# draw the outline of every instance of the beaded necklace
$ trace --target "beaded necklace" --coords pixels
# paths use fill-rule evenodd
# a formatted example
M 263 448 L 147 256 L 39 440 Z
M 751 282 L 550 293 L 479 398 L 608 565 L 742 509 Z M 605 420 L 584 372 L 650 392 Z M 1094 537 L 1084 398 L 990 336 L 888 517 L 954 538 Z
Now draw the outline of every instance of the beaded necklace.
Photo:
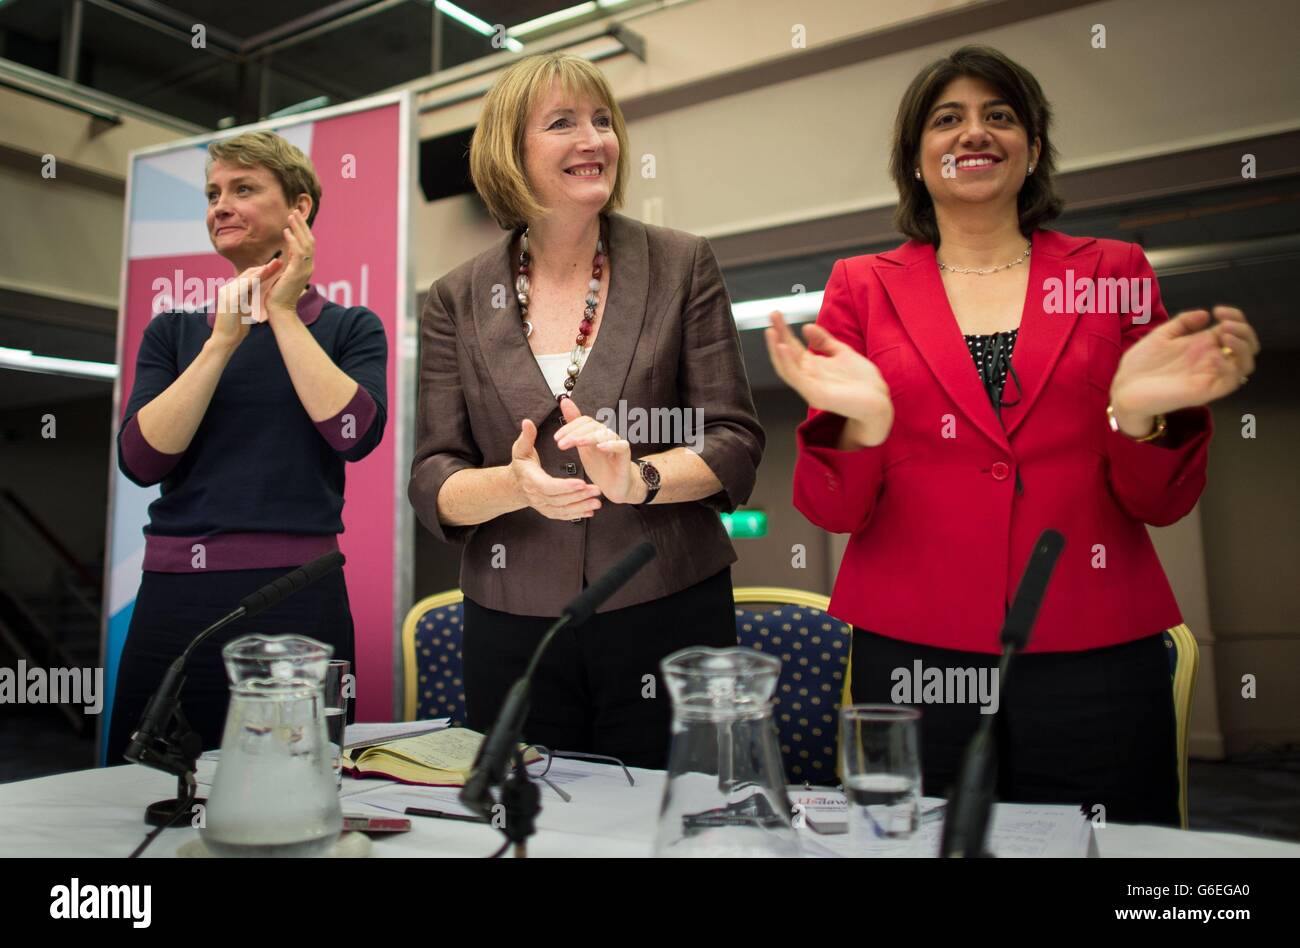
M 575 346 L 570 354 L 570 361 L 564 382 L 565 392 L 557 396 L 557 400 L 568 397 L 574 387 L 582 366 L 580 360 L 587 341 L 593 330 L 599 301 L 598 295 L 603 268 L 607 260 L 603 235 L 598 240 L 592 263 L 592 272 Z M 518 273 L 515 284 L 517 298 L 520 304 L 522 324 L 526 337 L 531 336 L 533 329 L 532 323 L 528 319 L 528 310 L 531 287 L 530 275 L 532 259 L 528 246 L 529 229 L 525 228 L 521 236 L 518 260 Z

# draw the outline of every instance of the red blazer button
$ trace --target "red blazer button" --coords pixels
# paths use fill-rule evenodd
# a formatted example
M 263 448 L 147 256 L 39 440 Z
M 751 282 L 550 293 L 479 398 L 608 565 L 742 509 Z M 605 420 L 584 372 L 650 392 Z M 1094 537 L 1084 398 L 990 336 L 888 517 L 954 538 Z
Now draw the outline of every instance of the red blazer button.
M 991 473 L 994 479 L 1001 481 L 1007 478 L 1010 470 L 1009 465 L 1001 461 L 993 462 L 991 469 Z

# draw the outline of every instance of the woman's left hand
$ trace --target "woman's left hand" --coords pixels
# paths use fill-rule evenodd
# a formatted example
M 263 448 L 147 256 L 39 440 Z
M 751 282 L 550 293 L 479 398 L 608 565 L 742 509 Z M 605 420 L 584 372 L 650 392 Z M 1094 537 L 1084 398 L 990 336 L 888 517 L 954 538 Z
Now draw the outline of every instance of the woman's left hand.
M 272 318 L 290 312 L 296 315 L 298 300 L 310 280 L 313 270 L 314 238 L 303 217 L 296 210 L 289 213 L 288 224 L 284 229 L 285 246 L 283 255 L 286 259 L 284 269 L 273 279 L 262 286 L 265 309 Z
M 1204 404 L 1226 396 L 1241 386 L 1253 371 L 1260 346 L 1257 336 L 1240 309 L 1219 305 L 1213 310 L 1220 323 L 1211 326 L 1209 310 L 1185 311 L 1150 332 L 1123 354 L 1110 388 L 1111 403 L 1122 429 L 1148 429 L 1154 416 Z
M 577 448 L 587 475 L 607 499 L 615 503 L 639 502 L 642 481 L 638 468 L 631 462 L 630 443 L 605 425 L 583 414 L 570 397 L 565 397 L 560 400 L 561 411 L 566 423 L 555 433 L 556 445 L 563 450 Z

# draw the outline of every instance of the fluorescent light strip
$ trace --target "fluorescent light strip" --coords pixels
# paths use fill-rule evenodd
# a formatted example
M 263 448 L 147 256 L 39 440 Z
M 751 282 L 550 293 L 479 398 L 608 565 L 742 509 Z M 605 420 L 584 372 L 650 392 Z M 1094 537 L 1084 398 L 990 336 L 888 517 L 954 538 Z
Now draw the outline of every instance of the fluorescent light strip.
M 733 303 L 732 308 L 733 317 L 739 331 L 763 328 L 770 325 L 770 313 L 774 310 L 780 310 L 786 323 L 790 325 L 814 321 L 820 310 L 824 291 L 815 291 L 779 297 Z
M 513 36 L 523 36 L 600 11 L 604 12 L 629 2 L 629 0 L 590 0 L 570 7 L 523 22 L 509 29 L 508 33 Z
M 472 30 L 484 36 L 491 37 L 496 33 L 495 27 L 478 17 L 447 0 L 435 0 L 434 5 L 437 10 Z M 504 41 L 503 47 L 517 53 L 523 49 L 523 44 L 507 35 Z
M 510 28 L 508 32 L 512 35 L 519 36 L 524 36 L 542 29 L 580 17 L 597 11 L 598 7 L 597 2 L 587 2 L 582 3 L 526 21 Z
M 328 106 L 331 101 L 329 96 L 321 95 L 286 107 L 268 114 L 267 118 L 279 118 L 311 111 Z
M 23 350 L 0 347 L 0 367 L 35 373 L 103 380 L 114 380 L 118 374 L 118 367 L 114 364 L 36 355 L 29 350 Z

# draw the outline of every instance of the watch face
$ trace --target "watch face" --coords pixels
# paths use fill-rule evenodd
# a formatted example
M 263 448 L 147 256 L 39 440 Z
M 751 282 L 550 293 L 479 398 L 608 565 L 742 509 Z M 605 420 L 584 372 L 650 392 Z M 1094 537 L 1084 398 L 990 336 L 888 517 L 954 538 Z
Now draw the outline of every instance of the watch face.
M 661 481 L 660 474 L 651 462 L 640 462 L 641 473 L 644 481 L 650 489 L 656 489 L 660 487 Z

